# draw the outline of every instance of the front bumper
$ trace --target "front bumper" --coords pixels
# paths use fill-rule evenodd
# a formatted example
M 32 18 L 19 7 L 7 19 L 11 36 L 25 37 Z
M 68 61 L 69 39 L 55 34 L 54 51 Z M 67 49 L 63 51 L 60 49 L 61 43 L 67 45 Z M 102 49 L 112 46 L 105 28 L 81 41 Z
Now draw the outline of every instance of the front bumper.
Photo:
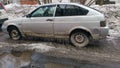
M 0 29 L 2 25 L 7 19 L 8 21 L 8 18 L 7 18 L 3 18 L 5 19 L 0 19 Z
M 3 24 L 7 19 L 8 21 L 8 18 L 3 18 L 5 19 L 0 19 L 0 31 L 3 29 L 1 28 Z
M 4 23 L 1 28 L 2 30 L 2 32 L 7 33 L 8 33 L 7 28 L 7 27 Z
M 5 23 L 3 22 L 9 19 L 7 18 L 3 18 L 5 19 L 0 19 L 0 24 L 1 24 Z

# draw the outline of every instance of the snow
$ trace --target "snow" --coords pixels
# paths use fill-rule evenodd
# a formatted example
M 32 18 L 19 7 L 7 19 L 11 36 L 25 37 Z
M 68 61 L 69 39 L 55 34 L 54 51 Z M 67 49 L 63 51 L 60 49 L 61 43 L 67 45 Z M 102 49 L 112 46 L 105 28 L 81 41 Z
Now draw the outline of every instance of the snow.
M 98 10 L 104 14 L 106 19 L 107 25 L 109 28 L 109 36 L 110 34 L 109 38 L 116 38 L 120 37 L 120 4 L 109 4 L 107 5 L 101 5 L 103 6 L 96 5 L 92 5 L 91 7 Z
M 29 46 L 27 46 L 33 49 L 35 49 L 42 53 L 43 52 L 47 52 L 55 49 L 55 47 L 52 47 L 45 44 L 37 43 L 38 44 L 34 43 L 33 44 L 29 44 Z
M 39 5 L 21 5 L 14 3 L 13 4 L 9 4 L 5 6 L 6 10 L 7 10 L 8 16 L 9 19 L 13 19 L 19 17 L 25 16 L 27 14 L 33 9 L 37 7 Z

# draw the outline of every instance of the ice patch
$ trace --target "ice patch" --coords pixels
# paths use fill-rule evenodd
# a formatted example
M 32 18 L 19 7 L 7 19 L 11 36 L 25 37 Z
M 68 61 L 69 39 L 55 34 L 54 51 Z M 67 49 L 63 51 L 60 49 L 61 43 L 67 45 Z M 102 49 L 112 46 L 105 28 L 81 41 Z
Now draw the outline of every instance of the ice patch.
M 47 52 L 54 49 L 56 47 L 47 46 L 49 45 L 42 44 L 38 43 L 40 44 L 30 44 L 29 47 L 33 49 L 39 50 L 39 52 Z

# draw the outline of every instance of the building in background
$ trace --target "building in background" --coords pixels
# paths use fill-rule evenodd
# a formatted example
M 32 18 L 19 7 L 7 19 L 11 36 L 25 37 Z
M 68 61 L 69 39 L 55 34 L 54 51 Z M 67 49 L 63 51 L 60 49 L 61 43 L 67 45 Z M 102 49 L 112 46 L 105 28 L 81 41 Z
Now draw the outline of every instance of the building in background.
M 38 0 L 20 0 L 20 4 L 23 5 L 24 4 L 33 5 L 38 4 Z

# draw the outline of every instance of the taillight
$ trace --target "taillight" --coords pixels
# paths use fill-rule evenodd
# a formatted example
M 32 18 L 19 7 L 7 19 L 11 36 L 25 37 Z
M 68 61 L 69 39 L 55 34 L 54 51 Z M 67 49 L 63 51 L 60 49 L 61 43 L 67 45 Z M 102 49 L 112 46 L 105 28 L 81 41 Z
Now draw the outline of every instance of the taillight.
M 106 25 L 106 21 L 100 21 L 100 25 L 101 27 L 105 27 Z

